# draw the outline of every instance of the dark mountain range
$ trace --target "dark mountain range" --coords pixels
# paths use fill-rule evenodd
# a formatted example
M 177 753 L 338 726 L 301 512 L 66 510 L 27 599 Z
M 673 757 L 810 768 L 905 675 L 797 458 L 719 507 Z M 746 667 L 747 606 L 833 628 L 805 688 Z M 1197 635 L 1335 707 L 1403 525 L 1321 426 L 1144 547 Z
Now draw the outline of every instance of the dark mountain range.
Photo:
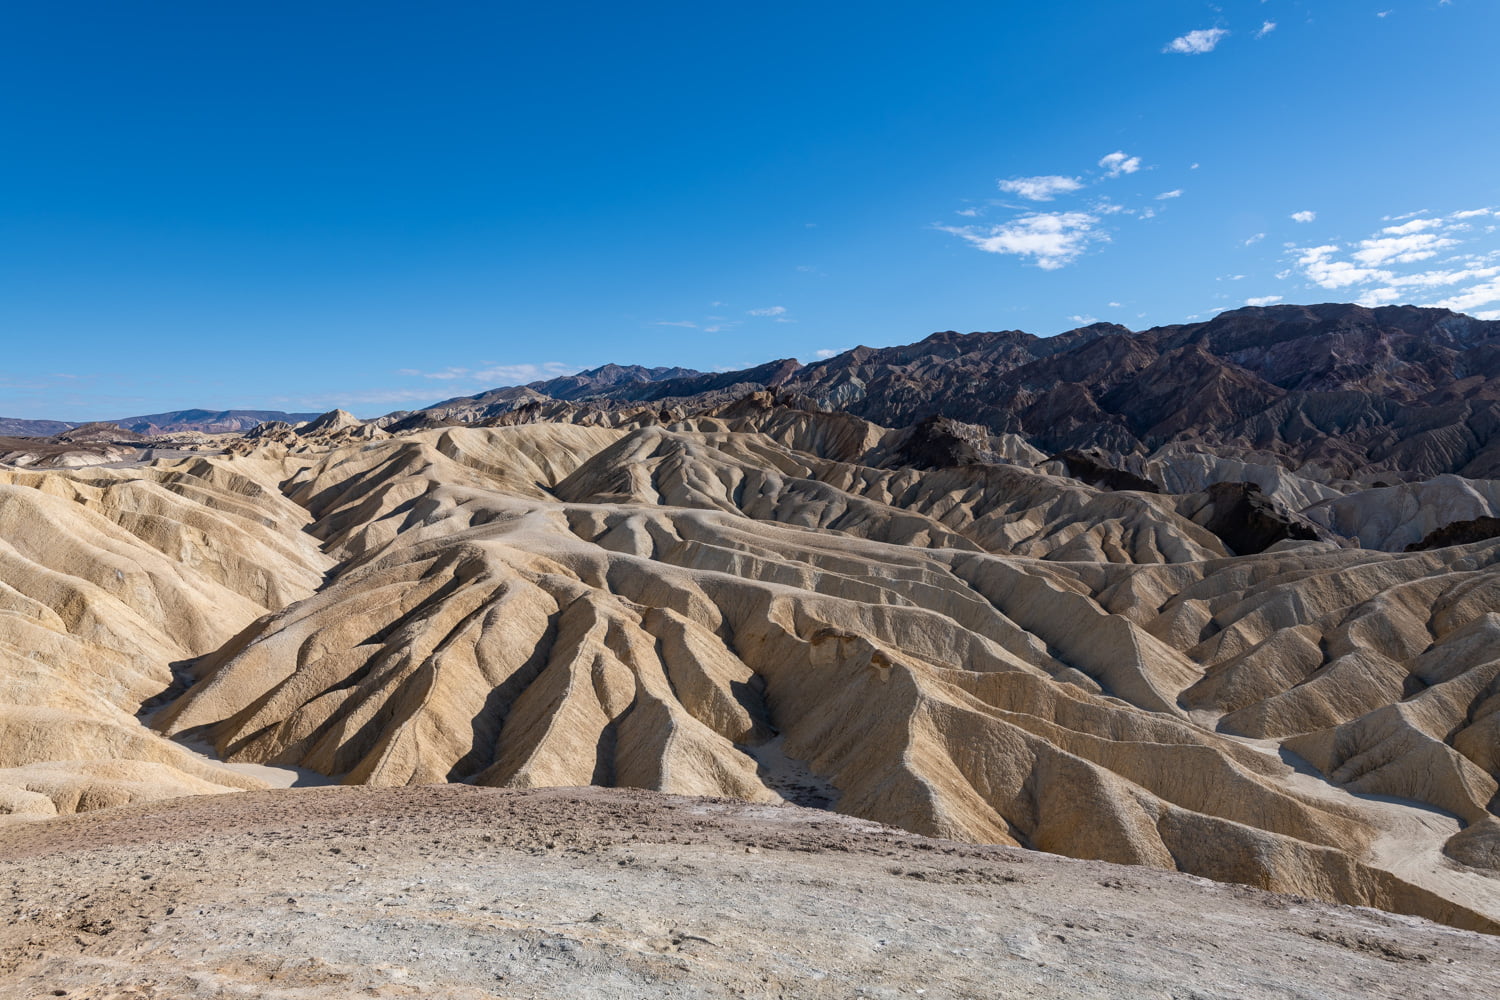
M 1249 307 L 1222 313 L 1207 322 L 1160 327 L 1138 332 L 1103 322 L 1044 339 L 1021 331 L 934 334 L 915 344 L 878 349 L 861 346 L 811 366 L 785 359 L 737 372 L 593 380 L 597 390 L 569 381 L 562 396 L 545 382 L 443 403 L 423 413 L 448 421 L 477 422 L 546 397 L 611 406 L 654 402 L 698 406 L 768 389 L 798 408 L 844 412 L 896 428 L 943 416 L 1022 436 L 1047 453 L 1099 449 L 1118 455 L 1142 455 L 1176 442 L 1221 455 L 1256 453 L 1291 469 L 1313 463 L 1338 476 L 1377 471 L 1424 477 L 1448 472 L 1480 478 L 1500 476 L 1500 322 L 1482 321 L 1443 309 L 1326 304 Z

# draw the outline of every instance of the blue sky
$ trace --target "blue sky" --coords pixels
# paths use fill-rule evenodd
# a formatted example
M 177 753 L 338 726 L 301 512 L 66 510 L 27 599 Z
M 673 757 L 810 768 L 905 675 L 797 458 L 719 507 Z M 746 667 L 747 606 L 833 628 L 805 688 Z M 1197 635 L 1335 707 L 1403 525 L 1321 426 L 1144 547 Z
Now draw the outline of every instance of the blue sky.
M 1493 71 L 1500 19 L 1497 0 L 964 3 L 593 3 L 65 2 L 8 6 L 0 23 L 0 416 L 89 419 L 195 406 L 323 410 L 339 404 L 366 416 L 611 361 L 721 368 L 918 339 L 935 330 L 1023 329 L 1049 335 L 1098 318 L 1143 329 L 1257 301 L 1417 302 L 1500 317 L 1500 75 Z

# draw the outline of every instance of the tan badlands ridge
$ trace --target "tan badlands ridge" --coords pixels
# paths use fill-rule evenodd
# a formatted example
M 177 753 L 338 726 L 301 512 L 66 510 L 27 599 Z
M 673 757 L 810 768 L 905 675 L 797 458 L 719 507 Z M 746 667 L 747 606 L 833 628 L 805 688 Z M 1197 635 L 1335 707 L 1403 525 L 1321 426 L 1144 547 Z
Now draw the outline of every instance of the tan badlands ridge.
M 892 460 L 901 435 L 845 415 L 749 406 L 689 415 L 627 410 L 511 426 L 434 429 L 396 435 L 332 416 L 311 431 L 229 440 L 227 452 L 133 466 L 0 471 L 0 811 L 31 818 L 188 795 L 265 787 L 253 774 L 219 765 L 173 740 L 207 740 L 223 761 L 303 768 L 345 783 L 395 787 L 448 781 L 517 789 L 597 784 L 769 803 L 794 801 L 936 837 L 1175 870 L 1330 901 L 1370 906 L 1490 933 L 1500 931 L 1500 539 L 1411 553 L 1376 550 L 1428 534 L 1434 503 L 1484 512 L 1492 485 L 1450 477 L 1390 489 L 1401 503 L 1263 467 L 1239 470 L 1326 535 L 1236 557 L 1209 528 L 1213 457 L 1160 455 L 1184 493 L 1109 492 L 1070 478 L 1018 439 L 991 437 L 988 447 L 1012 463 L 918 470 Z

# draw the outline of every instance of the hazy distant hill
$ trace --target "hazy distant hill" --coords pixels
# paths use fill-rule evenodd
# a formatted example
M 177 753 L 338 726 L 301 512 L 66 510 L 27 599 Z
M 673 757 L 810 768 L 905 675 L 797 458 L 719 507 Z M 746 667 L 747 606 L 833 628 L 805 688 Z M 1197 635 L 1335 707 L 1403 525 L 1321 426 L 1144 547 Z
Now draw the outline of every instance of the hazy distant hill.
M 48 437 L 61 433 L 80 425 L 69 422 L 50 420 L 29 420 L 17 418 L 0 418 L 0 436 L 11 437 Z
M 288 413 L 281 411 L 188 409 L 184 410 L 114 419 L 98 423 L 116 424 L 127 430 L 144 435 L 190 431 L 209 433 L 229 433 L 246 431 L 264 422 L 275 421 L 298 423 L 314 419 L 318 413 Z M 19 437 L 48 437 L 82 426 L 85 422 L 0 418 L 0 436 Z
M 280 421 L 298 423 L 315 419 L 320 413 L 288 413 L 281 411 L 249 410 L 235 410 L 213 411 L 202 409 L 189 409 L 123 418 L 114 422 L 127 429 L 142 434 L 152 434 L 185 431 L 199 431 L 207 433 L 228 433 L 248 430 L 263 422 Z

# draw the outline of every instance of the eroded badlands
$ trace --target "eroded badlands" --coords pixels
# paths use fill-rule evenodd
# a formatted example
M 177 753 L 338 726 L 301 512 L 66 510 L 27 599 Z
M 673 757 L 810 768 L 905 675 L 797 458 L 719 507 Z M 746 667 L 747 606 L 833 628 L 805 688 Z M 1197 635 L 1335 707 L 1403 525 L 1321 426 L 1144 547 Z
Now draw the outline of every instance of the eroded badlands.
M 751 400 L 690 414 L 576 411 L 565 419 L 391 433 L 334 418 L 309 433 L 236 440 L 224 453 L 130 467 L 6 472 L 0 490 L 3 701 L 0 717 L 0 794 L 7 812 L 30 817 L 262 785 L 254 775 L 216 765 L 172 740 L 207 740 L 224 761 L 302 768 L 350 785 L 401 786 L 448 782 L 510 788 L 599 784 L 772 803 L 796 801 L 931 836 L 1157 867 L 1490 931 L 1500 928 L 1500 826 L 1494 814 L 1500 713 L 1500 540 L 1407 553 L 1363 549 L 1335 533 L 1237 556 L 1224 540 L 1223 494 L 1117 491 L 1086 484 L 1019 442 L 990 436 L 981 443 L 1002 460 L 935 469 L 912 464 L 912 432 Z

